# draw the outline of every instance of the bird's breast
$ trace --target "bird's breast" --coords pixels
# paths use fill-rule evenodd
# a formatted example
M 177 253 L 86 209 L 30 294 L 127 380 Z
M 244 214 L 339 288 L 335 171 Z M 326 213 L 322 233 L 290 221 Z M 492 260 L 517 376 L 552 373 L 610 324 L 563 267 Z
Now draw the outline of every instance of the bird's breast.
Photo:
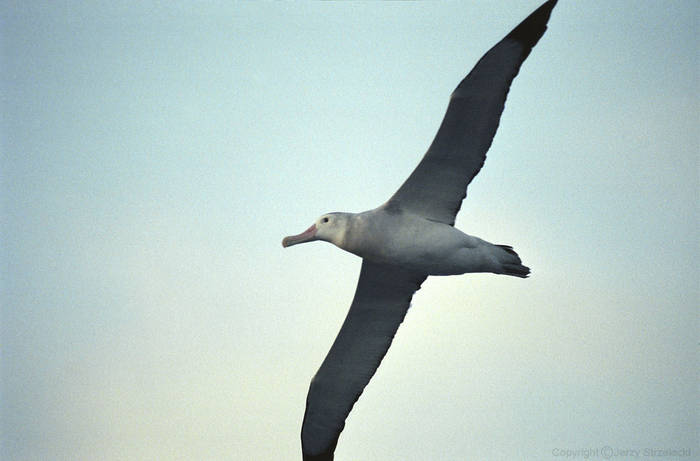
M 451 226 L 404 213 L 376 213 L 363 216 L 350 228 L 342 248 L 364 258 L 377 262 L 399 265 L 423 271 L 427 273 L 427 269 L 448 259 L 450 255 L 459 249 L 469 245 L 469 236 Z

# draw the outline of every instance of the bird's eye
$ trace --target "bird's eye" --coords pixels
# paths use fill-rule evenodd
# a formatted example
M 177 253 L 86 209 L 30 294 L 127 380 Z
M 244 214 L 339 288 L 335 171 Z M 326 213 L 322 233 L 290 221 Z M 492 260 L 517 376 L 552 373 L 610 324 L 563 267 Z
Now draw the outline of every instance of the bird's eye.
M 324 217 L 322 220 L 323 223 L 327 223 L 329 220 L 329 218 L 328 217 Z

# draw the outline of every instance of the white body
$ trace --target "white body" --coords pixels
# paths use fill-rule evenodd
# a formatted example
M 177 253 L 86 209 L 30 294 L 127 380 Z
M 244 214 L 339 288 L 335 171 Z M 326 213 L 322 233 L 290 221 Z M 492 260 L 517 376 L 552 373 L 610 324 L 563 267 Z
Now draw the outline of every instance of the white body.
M 347 224 L 345 231 L 329 239 L 332 243 L 345 250 L 371 261 L 396 265 L 430 275 L 453 275 L 471 272 L 502 272 L 499 256 L 503 257 L 504 250 L 481 239 L 466 234 L 450 225 L 429 220 L 414 214 L 401 212 L 396 213 L 388 212 L 383 206 L 379 208 L 358 214 L 333 213 L 335 218 L 345 217 Z

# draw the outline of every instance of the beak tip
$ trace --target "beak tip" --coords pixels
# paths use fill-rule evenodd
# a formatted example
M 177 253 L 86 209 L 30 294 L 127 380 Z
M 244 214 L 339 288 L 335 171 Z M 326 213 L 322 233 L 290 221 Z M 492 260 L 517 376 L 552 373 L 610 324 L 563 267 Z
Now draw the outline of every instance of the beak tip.
M 316 240 L 315 235 L 316 230 L 315 225 L 313 225 L 304 232 L 298 235 L 294 235 L 283 238 L 282 242 L 282 246 L 286 248 L 290 246 L 314 240 Z

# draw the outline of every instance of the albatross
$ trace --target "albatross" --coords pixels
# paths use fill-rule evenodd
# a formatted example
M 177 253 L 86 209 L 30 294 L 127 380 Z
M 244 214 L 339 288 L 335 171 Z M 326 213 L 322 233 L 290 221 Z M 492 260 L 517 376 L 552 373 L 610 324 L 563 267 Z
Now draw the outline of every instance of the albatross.
M 511 83 L 525 60 L 544 33 L 552 10 L 558 0 L 550 0 L 543 4 L 485 54 L 452 93 L 444 119 L 431 145 L 415 169 L 392 197 L 378 208 L 360 213 L 328 213 L 321 216 L 303 233 L 283 238 L 283 247 L 319 240 L 326 241 L 362 258 L 359 280 L 348 314 L 328 354 L 310 383 L 301 433 L 303 460 L 308 461 L 333 460 L 336 445 L 348 414 L 379 366 L 407 312 L 413 295 L 429 275 L 450 275 L 483 272 L 526 278 L 531 273 L 511 246 L 493 244 L 454 228 L 455 218 L 466 195 L 466 188 L 481 168 L 497 129 Z

